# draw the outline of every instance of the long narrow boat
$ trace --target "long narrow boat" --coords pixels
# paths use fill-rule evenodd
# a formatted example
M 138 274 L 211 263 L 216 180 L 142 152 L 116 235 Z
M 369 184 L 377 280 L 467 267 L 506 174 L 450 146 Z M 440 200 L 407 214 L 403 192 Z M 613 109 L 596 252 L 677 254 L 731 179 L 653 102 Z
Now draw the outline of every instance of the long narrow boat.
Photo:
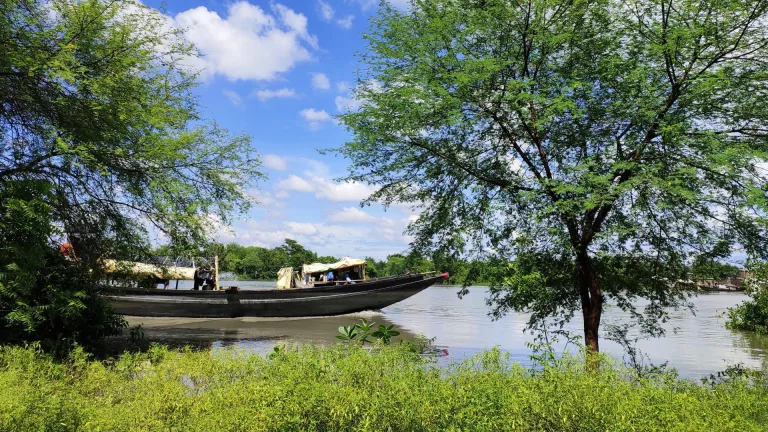
M 448 275 L 444 274 L 436 276 L 429 276 L 420 274 L 370 280 L 355 284 L 283 290 L 252 290 L 246 291 L 234 289 L 223 291 L 162 290 L 157 289 L 147 290 L 126 289 L 110 291 L 104 294 L 118 314 L 134 316 L 224 318 L 247 317 L 292 317 L 336 315 L 383 308 L 413 296 L 439 281 L 446 279 Z

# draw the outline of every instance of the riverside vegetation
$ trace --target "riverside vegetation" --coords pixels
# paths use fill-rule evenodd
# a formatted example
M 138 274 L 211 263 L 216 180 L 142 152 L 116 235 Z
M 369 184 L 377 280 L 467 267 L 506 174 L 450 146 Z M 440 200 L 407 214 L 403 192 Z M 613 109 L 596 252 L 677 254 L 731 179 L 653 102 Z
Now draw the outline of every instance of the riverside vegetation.
M 355 342 L 322 348 L 310 346 L 278 350 L 266 357 L 232 349 L 211 351 L 171 350 L 157 345 L 140 354 L 127 353 L 110 362 L 93 361 L 81 350 L 75 350 L 65 362 L 58 362 L 34 347 L 5 347 L 0 350 L 0 429 L 9 431 L 142 430 L 252 430 L 275 431 L 305 430 L 420 431 L 445 430 L 596 431 L 762 431 L 768 429 L 768 387 L 761 376 L 732 373 L 700 382 L 680 380 L 672 373 L 641 375 L 602 356 L 599 371 L 586 371 L 583 356 L 538 356 L 530 369 L 514 363 L 496 349 L 442 369 L 410 343 L 401 342 L 388 345 L 377 343 L 368 351 Z

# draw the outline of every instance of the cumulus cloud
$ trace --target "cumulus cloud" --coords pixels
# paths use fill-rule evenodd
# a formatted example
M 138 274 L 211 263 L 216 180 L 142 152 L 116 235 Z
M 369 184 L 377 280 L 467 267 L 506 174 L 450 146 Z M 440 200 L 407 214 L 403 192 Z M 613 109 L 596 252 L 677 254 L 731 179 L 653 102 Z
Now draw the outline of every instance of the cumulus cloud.
M 286 158 L 271 154 L 268 154 L 263 157 L 263 162 L 266 167 L 274 169 L 280 171 L 285 171 L 287 168 L 287 162 Z
M 273 195 L 277 198 L 282 199 L 286 199 L 290 197 L 290 195 L 287 191 L 283 190 L 279 190 L 281 191 L 278 191 Z
M 268 192 L 262 191 L 256 189 L 252 189 L 248 191 L 248 195 L 254 199 L 256 203 L 266 207 L 272 207 L 281 208 L 286 205 L 275 196 Z
M 291 175 L 277 183 L 276 188 L 282 190 L 288 191 L 307 192 L 311 192 L 315 191 L 315 186 L 306 180 L 296 175 Z
M 337 91 L 341 93 L 345 93 L 349 91 L 351 87 L 348 81 L 340 81 L 336 83 L 336 85 Z
M 351 97 L 337 96 L 336 95 L 335 100 L 334 99 L 337 110 L 341 112 L 349 111 L 353 111 L 359 109 L 362 103 L 357 99 Z
M 318 0 L 318 6 L 320 10 L 320 13 L 322 17 L 325 21 L 330 21 L 334 16 L 335 12 L 333 8 L 327 3 L 321 0 Z
M 326 90 L 330 88 L 330 81 L 327 76 L 323 73 L 312 73 L 312 78 L 311 82 L 313 88 L 319 89 Z
M 270 99 L 277 98 L 297 98 L 298 96 L 293 89 L 285 88 L 274 90 L 256 90 L 251 93 L 251 97 L 257 98 L 262 101 L 266 101 Z
M 376 191 L 379 187 L 372 186 L 357 182 L 348 182 L 340 183 L 330 182 L 323 179 L 314 179 L 317 183 L 315 194 L 317 198 L 325 199 L 333 201 L 360 201 L 366 198 Z
M 277 190 L 314 193 L 315 197 L 319 199 L 338 202 L 353 201 L 358 202 L 366 198 L 378 189 L 378 187 L 356 182 L 349 182 L 337 183 L 321 177 L 314 176 L 302 177 L 293 174 L 277 183 Z
M 311 51 L 318 48 L 317 38 L 307 30 L 307 17 L 280 4 L 273 4 L 270 14 L 258 6 L 240 0 L 228 6 L 227 17 L 222 17 L 216 12 L 201 6 L 181 12 L 172 18 L 174 25 L 185 30 L 185 37 L 198 48 L 202 55 L 195 66 L 201 66 L 204 79 L 217 75 L 222 75 L 231 80 L 270 80 L 294 67 L 297 63 L 310 60 L 312 56 Z
M 345 222 L 349 223 L 366 222 L 374 222 L 379 219 L 358 208 L 354 207 L 344 207 L 341 211 L 334 213 L 329 216 L 329 220 L 336 222 Z
M 230 90 L 224 90 L 223 93 L 227 98 L 233 106 L 238 106 L 242 104 L 242 99 L 240 95 L 234 91 Z
M 307 109 L 301 110 L 299 114 L 308 122 L 309 127 L 313 130 L 317 130 L 321 128 L 323 123 L 328 122 L 333 120 L 331 116 L 324 110 L 317 110 L 313 108 L 309 108 Z
M 352 24 L 354 19 L 354 15 L 348 15 L 343 18 L 338 19 L 336 22 L 341 28 L 348 29 L 352 27 Z
M 370 9 L 374 7 L 378 4 L 378 0 L 351 0 L 351 2 L 356 3 L 362 8 L 360 9 L 366 10 Z M 401 2 L 405 0 L 399 0 Z M 390 1 L 390 3 L 394 3 L 392 2 Z
M 285 222 L 284 225 L 288 227 L 291 232 L 298 234 L 308 235 L 315 234 L 318 230 L 314 223 L 293 222 Z

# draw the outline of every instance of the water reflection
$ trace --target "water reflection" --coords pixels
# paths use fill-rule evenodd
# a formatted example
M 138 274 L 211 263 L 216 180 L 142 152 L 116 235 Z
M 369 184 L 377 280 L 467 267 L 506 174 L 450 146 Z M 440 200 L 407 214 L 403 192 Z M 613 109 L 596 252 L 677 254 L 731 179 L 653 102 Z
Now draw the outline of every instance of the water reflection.
M 473 286 L 462 300 L 457 297 L 458 287 L 434 286 L 409 299 L 378 312 L 367 312 L 336 317 L 285 319 L 253 318 L 227 319 L 149 318 L 128 317 L 130 325 L 143 324 L 147 338 L 177 345 L 186 341 L 215 347 L 233 344 L 262 353 L 270 351 L 275 344 L 311 343 L 324 344 L 334 343 L 338 327 L 356 322 L 362 318 L 386 325 L 394 324 L 407 339 L 418 334 L 436 338 L 436 343 L 447 347 L 450 360 L 457 360 L 495 346 L 511 354 L 514 360 L 526 362 L 530 352 L 526 345 L 534 337 L 523 332 L 528 316 L 521 314 L 511 314 L 498 321 L 492 321 L 487 314 L 489 309 L 485 302 L 487 288 Z M 704 376 L 736 363 L 758 368 L 768 357 L 768 338 L 745 332 L 737 332 L 725 329 L 722 314 L 727 308 L 743 301 L 747 297 L 738 293 L 703 294 L 693 300 L 697 310 L 695 315 L 686 310 L 672 312 L 666 337 L 641 341 L 637 346 L 649 355 L 653 362 L 669 361 L 670 366 L 677 368 L 683 376 L 694 378 Z M 606 309 L 604 323 L 627 321 L 627 315 L 615 306 Z M 624 354 L 619 346 L 603 339 L 600 346 L 603 351 L 620 357 Z M 238 281 L 242 288 L 260 289 L 271 286 L 272 282 L 252 282 L 245 285 Z M 580 335 L 580 320 L 567 327 Z

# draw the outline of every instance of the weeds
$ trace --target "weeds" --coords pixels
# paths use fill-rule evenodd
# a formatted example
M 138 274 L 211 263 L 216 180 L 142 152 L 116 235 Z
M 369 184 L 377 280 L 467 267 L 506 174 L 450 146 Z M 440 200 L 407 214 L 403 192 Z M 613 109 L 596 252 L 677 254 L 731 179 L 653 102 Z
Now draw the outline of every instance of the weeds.
M 172 430 L 207 431 L 211 430 L 276 431 L 305 430 L 422 431 L 447 430 L 590 431 L 754 431 L 768 429 L 768 390 L 752 380 L 734 379 L 700 384 L 671 377 L 666 380 L 626 380 L 627 371 L 605 357 L 598 373 L 585 372 L 583 357 L 566 355 L 536 371 L 517 365 L 495 349 L 444 369 L 438 368 L 407 343 L 395 343 L 371 352 L 356 344 L 320 348 L 308 346 L 287 350 L 280 347 L 267 357 L 236 350 L 203 351 L 173 350 L 154 345 L 147 353 L 125 354 L 109 364 L 93 360 L 78 349 L 62 364 L 35 348 L 0 348 L 0 430 L 15 431 L 42 430 L 72 431 L 77 430 Z

